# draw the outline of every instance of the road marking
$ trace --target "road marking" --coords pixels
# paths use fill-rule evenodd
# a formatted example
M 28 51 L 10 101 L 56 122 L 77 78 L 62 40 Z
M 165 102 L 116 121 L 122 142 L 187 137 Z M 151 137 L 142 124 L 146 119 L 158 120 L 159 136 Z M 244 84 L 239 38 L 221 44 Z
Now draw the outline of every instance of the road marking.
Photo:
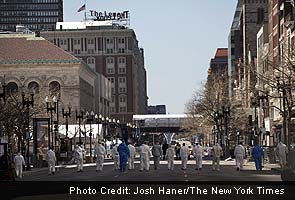
M 116 178 L 120 175 L 116 175 L 114 177 Z

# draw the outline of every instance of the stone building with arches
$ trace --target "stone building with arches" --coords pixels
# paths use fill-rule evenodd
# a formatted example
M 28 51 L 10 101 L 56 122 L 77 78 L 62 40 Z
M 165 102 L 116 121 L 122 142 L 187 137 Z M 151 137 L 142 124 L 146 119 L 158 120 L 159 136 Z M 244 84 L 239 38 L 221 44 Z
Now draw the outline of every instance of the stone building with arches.
M 107 116 L 109 111 L 108 108 L 110 96 L 109 82 L 106 78 L 89 67 L 86 63 L 49 42 L 41 37 L 35 37 L 35 35 L 3 34 L 0 37 L 0 78 L 5 78 L 6 88 L 8 92 L 35 90 L 36 96 L 42 92 L 42 95 L 58 95 L 60 104 L 66 106 L 70 103 L 73 111 L 78 110 L 93 111 Z M 45 109 L 43 116 L 46 111 Z M 40 99 L 45 99 L 45 97 Z

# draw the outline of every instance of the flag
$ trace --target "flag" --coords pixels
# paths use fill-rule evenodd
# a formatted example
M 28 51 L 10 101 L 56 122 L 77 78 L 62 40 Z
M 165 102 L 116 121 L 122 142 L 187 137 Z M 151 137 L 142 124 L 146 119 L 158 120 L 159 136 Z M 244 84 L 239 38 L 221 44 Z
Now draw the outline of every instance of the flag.
M 77 12 L 79 12 L 85 10 L 85 4 L 83 5 L 79 8 Z

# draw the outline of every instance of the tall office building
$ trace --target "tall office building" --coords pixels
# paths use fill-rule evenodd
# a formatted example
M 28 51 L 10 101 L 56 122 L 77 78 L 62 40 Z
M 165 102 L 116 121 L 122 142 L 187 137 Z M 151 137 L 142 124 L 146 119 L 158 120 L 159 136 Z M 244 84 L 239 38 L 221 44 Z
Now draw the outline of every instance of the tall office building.
M 114 26 L 108 21 L 90 21 L 86 22 L 67 22 L 57 23 L 56 30 L 54 31 L 47 31 L 41 32 L 41 36 L 47 39 L 53 43 L 86 62 L 91 68 L 107 77 L 111 81 L 111 85 L 112 96 L 110 104 L 110 115 L 122 122 L 131 122 L 134 114 L 145 114 L 147 111 L 147 106 L 146 71 L 144 64 L 144 53 L 143 49 L 139 47 L 135 32 L 133 30 L 123 26 Z
M 40 30 L 54 30 L 56 22 L 63 22 L 63 0 L 0 0 L 0 30 L 5 31 L 15 31 L 17 25 L 22 25 L 29 29 L 33 31 Z

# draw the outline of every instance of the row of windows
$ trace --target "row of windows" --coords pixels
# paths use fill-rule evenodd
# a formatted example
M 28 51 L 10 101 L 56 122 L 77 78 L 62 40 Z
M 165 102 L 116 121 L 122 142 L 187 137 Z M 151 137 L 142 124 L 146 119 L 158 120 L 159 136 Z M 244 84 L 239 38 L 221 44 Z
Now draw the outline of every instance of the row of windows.
M 118 38 L 118 43 L 123 44 L 125 43 L 125 39 L 123 38 Z M 106 40 L 107 45 L 108 44 L 113 44 L 113 41 L 115 40 L 108 38 Z
M 24 11 L 9 11 L 3 12 L 4 11 L 0 12 L 0 16 L 58 16 L 58 11 L 28 11 L 30 12 Z
M 106 57 L 106 62 L 107 64 L 114 63 L 114 58 L 112 57 L 108 57 L 107 59 Z M 118 57 L 118 63 L 126 63 L 126 58 L 124 57 Z
M 127 101 L 127 96 L 126 95 L 122 96 L 123 95 L 119 96 L 119 102 L 122 103 L 126 103 Z M 115 96 L 112 96 L 111 101 L 113 103 L 115 103 Z
M 17 23 L 54 23 L 58 21 L 58 18 L 56 17 L 50 17 L 34 18 L 18 18 L 12 17 L 14 18 L 0 18 L 0 22 L 8 23 L 12 22 L 11 23 L 19 22 Z
M 119 87 L 119 93 L 126 93 L 127 89 L 126 91 L 126 87 Z M 114 94 L 116 94 L 115 89 L 113 86 L 111 89 L 111 93 Z
M 25 26 L 27 27 L 27 28 L 31 30 L 52 30 L 54 29 L 54 25 L 50 24 L 30 24 Z M 15 30 L 15 25 L 0 25 L 0 30 Z
M 123 106 L 125 107 L 119 107 L 119 109 L 120 113 L 124 113 L 127 112 L 127 107 Z M 110 107 L 110 113 L 115 113 L 115 108 L 114 107 Z
M 107 66 L 107 72 L 105 73 L 110 74 L 115 74 L 115 67 L 113 66 Z M 126 72 L 126 66 L 119 66 L 118 69 L 118 73 L 121 74 L 125 74 Z
M 53 81 L 49 83 L 49 91 L 53 93 L 56 93 L 60 91 L 61 87 L 60 83 L 56 81 Z M 7 91 L 12 93 L 14 92 L 18 92 L 19 88 L 20 87 L 16 84 L 18 83 L 13 82 L 9 82 L 6 87 L 6 89 Z M 39 93 L 39 91 L 40 87 L 38 83 L 34 81 L 33 81 L 28 84 L 28 89 L 35 91 L 33 92 Z
M 127 107 L 125 106 L 120 106 L 119 108 L 119 112 L 122 113 L 127 112 Z M 115 113 L 115 107 L 110 107 L 110 113 Z
M 58 10 L 58 4 L 19 4 L 15 5 L 5 4 L 0 4 L 0 10 Z

